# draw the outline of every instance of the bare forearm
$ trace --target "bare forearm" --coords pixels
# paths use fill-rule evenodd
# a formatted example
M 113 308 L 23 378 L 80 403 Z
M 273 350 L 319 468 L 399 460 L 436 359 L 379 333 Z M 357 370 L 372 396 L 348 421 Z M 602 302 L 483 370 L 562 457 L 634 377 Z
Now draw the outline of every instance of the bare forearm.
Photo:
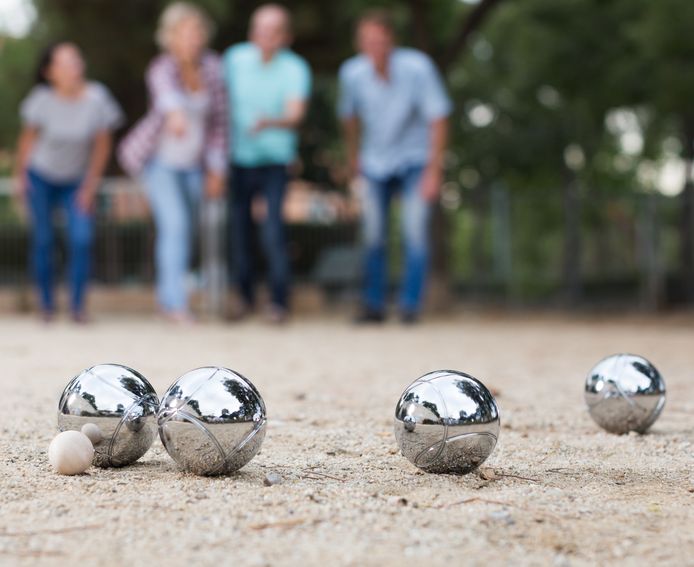
M 347 154 L 348 159 L 350 162 L 354 162 L 358 159 L 359 145 L 359 124 L 357 118 L 351 118 L 343 120 L 343 129 Z
M 85 176 L 84 183 L 91 187 L 96 187 L 101 179 L 109 160 L 112 147 L 112 136 L 110 132 L 101 132 L 96 137 L 87 172 Z
M 304 100 L 296 100 L 288 103 L 283 116 L 276 118 L 267 118 L 262 120 L 262 125 L 266 128 L 295 129 L 299 127 L 303 121 L 305 117 L 307 106 Z
M 430 128 L 430 133 L 431 147 L 428 165 L 439 169 L 443 168 L 445 151 L 448 143 L 448 134 L 449 126 L 447 118 L 442 118 L 432 122 Z
M 13 172 L 15 177 L 20 177 L 24 175 L 28 166 L 29 158 L 36 139 L 36 130 L 29 128 L 25 128 L 20 135 L 17 146 L 17 149 Z

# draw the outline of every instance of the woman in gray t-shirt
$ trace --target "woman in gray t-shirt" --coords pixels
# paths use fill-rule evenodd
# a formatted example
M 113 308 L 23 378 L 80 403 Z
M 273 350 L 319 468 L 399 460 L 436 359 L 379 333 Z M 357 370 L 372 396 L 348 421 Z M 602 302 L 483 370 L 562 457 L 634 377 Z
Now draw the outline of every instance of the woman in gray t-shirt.
M 89 273 L 90 255 L 93 231 L 93 211 L 96 192 L 111 153 L 112 131 L 123 119 L 120 108 L 104 85 L 85 80 L 83 56 L 73 43 L 60 43 L 48 49 L 41 60 L 36 85 L 21 104 L 23 127 L 19 140 L 15 172 L 15 190 L 28 205 L 33 225 L 32 266 L 37 285 L 44 319 L 52 320 L 55 309 L 53 290 L 53 268 L 51 263 L 54 243 L 53 211 L 60 207 L 65 213 L 70 256 L 69 267 L 72 318 L 77 322 L 85 322 L 84 296 Z

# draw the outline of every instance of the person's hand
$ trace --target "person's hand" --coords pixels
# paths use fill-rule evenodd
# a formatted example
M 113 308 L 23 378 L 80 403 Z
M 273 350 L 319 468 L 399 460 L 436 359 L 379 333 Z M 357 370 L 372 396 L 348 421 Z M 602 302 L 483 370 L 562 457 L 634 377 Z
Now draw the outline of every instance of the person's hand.
M 360 164 L 358 156 L 353 156 L 348 159 L 348 172 L 349 178 L 353 180 L 357 178 L 361 175 L 360 168 Z
M 256 122 L 254 126 L 250 132 L 255 135 L 268 128 L 271 127 L 271 123 L 268 119 L 264 118 L 259 118 Z
M 173 110 L 167 114 L 166 121 L 166 130 L 176 137 L 181 137 L 186 133 L 188 126 L 188 121 L 185 113 L 181 110 Z
M 420 189 L 424 198 L 427 202 L 434 202 L 439 195 L 443 179 L 443 173 L 441 167 L 430 165 L 424 169 L 420 182 Z
M 12 191 L 15 197 L 16 198 L 21 201 L 25 201 L 27 194 L 29 185 L 27 177 L 24 174 L 14 175 L 11 182 L 12 186 Z
M 85 182 L 78 189 L 76 197 L 77 205 L 82 212 L 86 214 L 91 214 L 94 210 L 96 198 L 96 186 L 91 183 Z
M 225 177 L 220 173 L 212 172 L 208 172 L 206 176 L 205 187 L 205 193 L 208 199 L 216 200 L 222 197 L 225 189 Z
M 27 208 L 27 196 L 29 189 L 29 182 L 27 176 L 24 174 L 14 175 L 11 182 L 12 192 L 17 212 L 21 218 L 25 216 Z

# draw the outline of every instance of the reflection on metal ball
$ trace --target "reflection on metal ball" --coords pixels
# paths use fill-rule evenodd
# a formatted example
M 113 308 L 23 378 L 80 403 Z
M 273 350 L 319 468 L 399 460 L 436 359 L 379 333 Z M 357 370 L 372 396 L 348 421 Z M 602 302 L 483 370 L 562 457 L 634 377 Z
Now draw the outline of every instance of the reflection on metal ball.
M 94 465 L 102 467 L 119 467 L 133 463 L 147 452 L 156 434 L 156 414 L 158 406 L 158 398 L 152 385 L 136 370 L 117 364 L 100 364 L 84 370 L 70 381 L 61 395 L 58 407 L 58 427 L 60 431 L 74 430 L 82 431 L 85 427 L 94 446 Z
M 500 423 L 497 405 L 491 393 L 480 381 L 464 373 L 448 370 L 441 370 L 424 375 L 411 384 L 403 393 L 396 406 L 394 424 L 395 435 L 403 455 L 419 468 L 432 473 L 445 473 L 464 474 L 473 470 L 486 460 L 495 447 L 499 433 Z
M 163 397 L 158 415 L 160 437 L 166 449 L 182 470 L 200 475 L 212 475 L 225 474 L 238 470 L 246 464 L 258 453 L 265 435 L 266 425 L 266 411 L 263 399 L 253 384 L 241 375 L 229 369 L 217 367 L 203 367 L 188 372 L 173 383 Z
M 657 420 L 665 404 L 666 393 L 665 382 L 656 368 L 645 358 L 630 354 L 616 354 L 601 360 L 588 374 L 585 385 L 585 398 L 590 415 L 596 423 L 609 432 L 619 434 L 624 434 L 633 431 L 643 434 Z

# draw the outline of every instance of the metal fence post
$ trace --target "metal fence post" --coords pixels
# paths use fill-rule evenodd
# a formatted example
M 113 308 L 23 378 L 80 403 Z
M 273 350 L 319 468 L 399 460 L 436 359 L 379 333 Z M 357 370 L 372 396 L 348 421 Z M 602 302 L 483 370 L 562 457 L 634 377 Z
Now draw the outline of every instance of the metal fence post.
M 202 279 L 205 291 L 205 309 L 212 318 L 222 318 L 224 314 L 227 284 L 226 271 L 226 250 L 225 243 L 226 209 L 222 201 L 216 200 L 204 199 L 201 210 L 201 263 Z

